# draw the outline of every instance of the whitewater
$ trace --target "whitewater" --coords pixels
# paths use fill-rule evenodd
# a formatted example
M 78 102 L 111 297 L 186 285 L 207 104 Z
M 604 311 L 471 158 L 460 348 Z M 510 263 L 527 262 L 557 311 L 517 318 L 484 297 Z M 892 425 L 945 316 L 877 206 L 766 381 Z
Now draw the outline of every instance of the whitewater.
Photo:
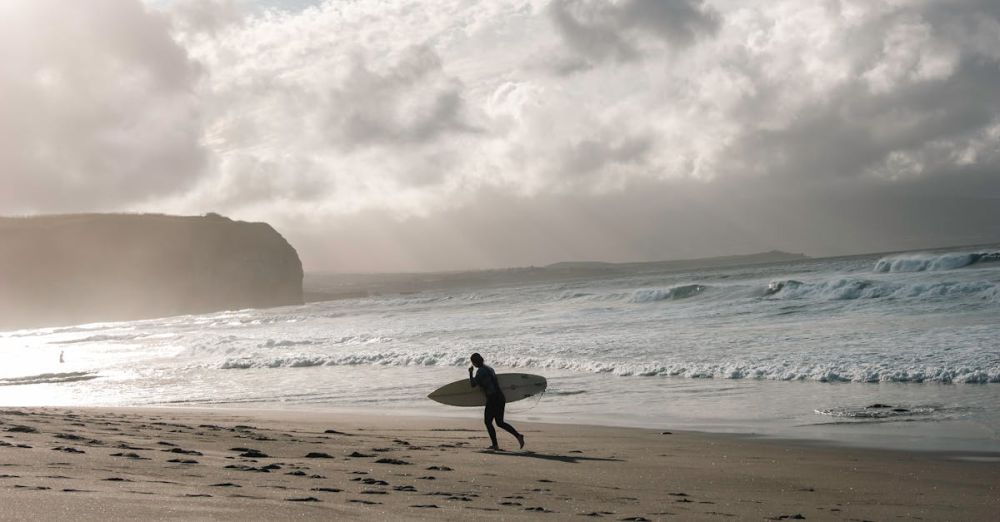
M 355 409 L 390 413 L 468 416 L 474 423 L 480 412 L 437 405 L 424 397 L 437 386 L 464 377 L 470 353 L 479 352 L 498 370 L 536 373 L 549 377 L 550 389 L 542 398 L 509 405 L 512 417 L 533 420 L 747 433 L 881 447 L 1000 452 L 1000 246 L 888 255 L 857 256 L 682 272 L 658 272 L 642 266 L 605 275 L 506 285 L 487 285 L 338 300 L 264 310 L 244 310 L 137 321 L 0 332 L 0 404 L 26 406 L 233 406 Z

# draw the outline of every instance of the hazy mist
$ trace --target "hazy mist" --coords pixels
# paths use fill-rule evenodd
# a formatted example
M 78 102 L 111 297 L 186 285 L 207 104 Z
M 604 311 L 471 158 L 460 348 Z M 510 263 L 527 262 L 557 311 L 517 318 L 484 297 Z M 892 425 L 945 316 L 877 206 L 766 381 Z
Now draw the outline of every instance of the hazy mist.
M 307 270 L 366 271 L 434 270 L 542 264 L 563 260 L 633 261 L 706 256 L 778 249 L 824 255 L 1000 241 L 1000 3 L 990 0 L 733 1 L 729 0 L 516 0 L 413 2 L 141 0 L 6 0 L 0 11 L 0 214 L 133 211 L 193 214 L 216 212 L 238 219 L 268 221 L 296 247 Z

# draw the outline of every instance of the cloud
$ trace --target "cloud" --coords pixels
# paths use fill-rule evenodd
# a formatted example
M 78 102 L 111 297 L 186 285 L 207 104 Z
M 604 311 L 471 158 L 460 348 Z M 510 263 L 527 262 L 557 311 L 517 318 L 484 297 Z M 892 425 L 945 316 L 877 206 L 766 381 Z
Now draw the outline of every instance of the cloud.
M 134 0 L 98 0 L 89 8 L 49 1 L 2 3 L 0 85 L 0 203 L 6 212 L 128 209 L 194 213 L 215 211 L 243 219 L 264 219 L 290 231 L 309 266 L 347 270 L 495 266 L 577 257 L 614 259 L 692 256 L 769 248 L 823 252 L 932 245 L 950 238 L 996 238 L 1000 192 L 1000 8 L 990 0 L 672 1 L 509 0 L 417 2 L 329 1 L 278 11 L 281 2 L 159 0 L 152 9 Z M 947 213 L 974 208 L 975 223 L 963 223 Z
M 426 45 L 404 49 L 397 61 L 389 65 L 384 72 L 370 69 L 361 57 L 356 57 L 344 78 L 332 89 L 326 93 L 322 109 L 325 113 L 323 130 L 334 147 L 348 149 L 358 146 L 427 144 L 451 133 L 474 132 L 475 128 L 465 120 L 462 86 L 458 80 L 443 73 L 439 56 Z
M 48 0 L 11 0 L 0 6 L 0 131 L 0 206 L 5 212 L 62 211 L 117 207 L 185 189 L 200 173 L 205 156 L 198 143 L 201 137 L 198 104 L 192 92 L 200 70 L 169 35 L 169 18 L 128 0 L 97 0 L 85 3 Z
M 173 0 L 169 7 L 175 30 L 183 35 L 190 36 L 207 33 L 213 36 L 218 32 L 228 27 L 242 22 L 250 12 L 248 5 L 239 3 L 235 0 Z
M 643 55 L 643 37 L 652 37 L 670 46 L 682 48 L 692 44 L 699 36 L 712 34 L 718 28 L 719 20 L 715 11 L 707 7 L 699 0 L 625 0 L 618 2 L 579 0 L 554 0 L 549 4 L 548 12 L 555 26 L 569 47 L 578 55 L 591 62 L 599 62 L 608 60 L 631 61 Z

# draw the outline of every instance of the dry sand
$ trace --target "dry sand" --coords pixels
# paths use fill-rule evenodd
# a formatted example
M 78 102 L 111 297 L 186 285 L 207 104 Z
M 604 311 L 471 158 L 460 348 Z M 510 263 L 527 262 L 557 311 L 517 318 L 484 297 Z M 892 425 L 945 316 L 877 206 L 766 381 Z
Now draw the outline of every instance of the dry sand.
M 723 435 L 601 427 L 513 423 L 527 435 L 526 450 L 518 451 L 512 437 L 500 431 L 501 443 L 510 451 L 495 453 L 483 451 L 489 441 L 475 412 L 468 420 L 367 416 L 344 413 L 263 410 L 93 409 L 0 409 L 0 520 L 185 520 L 476 519 L 480 518 L 550 520 L 601 518 L 611 520 L 996 520 L 1000 511 L 1000 463 L 956 460 L 953 455 L 816 447 L 784 441 L 763 441 Z

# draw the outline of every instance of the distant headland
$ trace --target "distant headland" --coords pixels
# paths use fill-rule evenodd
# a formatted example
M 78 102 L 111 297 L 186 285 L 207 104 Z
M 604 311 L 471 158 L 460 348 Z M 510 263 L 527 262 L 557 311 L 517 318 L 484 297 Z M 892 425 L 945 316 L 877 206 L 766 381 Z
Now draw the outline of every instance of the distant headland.
M 622 263 L 579 261 L 561 262 L 548 265 L 497 269 L 446 272 L 353 274 L 339 273 L 307 273 L 305 279 L 305 300 L 317 301 L 390 294 L 406 294 L 432 290 L 467 288 L 528 284 L 543 281 L 552 281 L 644 273 L 663 273 L 713 269 L 774 263 L 802 261 L 812 259 L 804 254 L 773 251 L 750 254 L 691 259 Z
M 234 221 L 214 213 L 201 216 L 174 216 L 155 214 L 79 214 L 25 217 L 0 217 L 0 330 L 146 318 L 224 310 L 301 304 L 303 270 L 296 250 L 268 224 Z

